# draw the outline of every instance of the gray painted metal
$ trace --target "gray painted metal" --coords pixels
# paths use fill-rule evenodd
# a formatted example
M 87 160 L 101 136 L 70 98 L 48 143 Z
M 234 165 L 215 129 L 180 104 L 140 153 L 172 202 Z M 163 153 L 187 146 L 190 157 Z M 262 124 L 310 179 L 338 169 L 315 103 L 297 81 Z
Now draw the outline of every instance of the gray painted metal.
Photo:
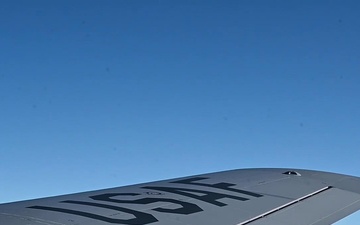
M 3 204 L 0 205 L 0 225 L 97 225 L 122 224 L 139 225 L 143 224 L 158 225 L 279 225 L 322 225 L 331 224 L 344 217 L 360 209 L 360 178 L 344 175 L 318 171 L 291 169 L 241 169 L 236 170 L 214 173 L 136 185 L 61 196 Z M 297 173 L 285 173 L 293 170 Z

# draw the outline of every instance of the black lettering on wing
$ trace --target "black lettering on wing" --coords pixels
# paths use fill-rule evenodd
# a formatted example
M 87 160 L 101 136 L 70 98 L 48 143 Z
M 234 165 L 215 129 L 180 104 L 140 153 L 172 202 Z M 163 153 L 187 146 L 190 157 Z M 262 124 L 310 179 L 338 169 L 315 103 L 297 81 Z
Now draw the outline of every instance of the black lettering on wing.
M 222 206 L 226 206 L 227 204 L 217 201 L 217 200 L 225 198 L 228 198 L 237 200 L 242 201 L 246 201 L 250 199 L 246 198 L 245 198 L 226 194 L 213 192 L 209 191 L 192 189 L 186 188 L 170 187 L 146 186 L 147 187 L 142 187 L 142 188 L 160 191 L 163 191 L 180 195 L 200 200 L 214 205 L 222 207 Z M 198 194 L 193 194 L 193 193 L 197 193 Z
M 136 225 L 141 225 L 153 223 L 159 221 L 155 217 L 150 214 L 145 213 L 133 210 L 126 208 L 116 206 L 101 204 L 89 202 L 77 201 L 67 200 L 69 201 L 63 201 L 59 203 L 66 203 L 82 205 L 92 206 L 101 208 L 110 209 L 130 214 L 134 216 L 135 218 L 124 220 L 126 219 L 119 219 L 111 218 L 96 214 L 75 210 L 62 208 L 42 206 L 32 206 L 27 208 L 44 210 L 69 214 L 75 215 L 106 222 L 115 224 Z
M 193 185 L 209 187 L 225 190 L 242 194 L 247 195 L 254 197 L 263 197 L 263 195 L 256 193 L 239 189 L 231 188 L 233 186 L 237 186 L 234 184 L 221 182 L 221 183 L 212 184 L 200 183 L 194 182 L 197 181 L 208 179 L 209 178 L 199 177 L 194 177 L 196 178 L 192 178 L 180 180 L 172 182 L 170 183 L 176 183 Z
M 158 202 L 167 202 L 177 204 L 181 206 L 182 207 L 174 209 L 158 208 L 152 209 L 152 210 L 160 212 L 178 214 L 182 214 L 186 215 L 196 213 L 202 211 L 203 211 L 200 207 L 194 204 L 174 199 L 164 198 L 142 198 L 134 200 L 125 200 L 115 199 L 112 197 L 123 196 L 135 196 L 140 194 L 132 193 L 105 193 L 107 194 L 103 194 L 89 197 L 92 198 L 90 199 L 101 201 L 116 203 L 142 204 L 143 205 Z

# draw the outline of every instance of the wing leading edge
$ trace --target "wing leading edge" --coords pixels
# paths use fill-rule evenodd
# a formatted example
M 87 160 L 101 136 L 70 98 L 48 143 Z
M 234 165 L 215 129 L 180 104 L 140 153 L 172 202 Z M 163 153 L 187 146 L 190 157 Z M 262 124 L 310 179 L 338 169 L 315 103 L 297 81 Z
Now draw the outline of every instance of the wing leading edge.
M 0 204 L 0 225 L 107 225 L 111 224 L 140 225 L 249 225 L 311 225 L 324 225 L 333 223 L 360 209 L 360 178 L 344 175 L 318 171 L 287 169 L 242 169 L 201 175 L 136 185 L 68 195 L 4 204 Z

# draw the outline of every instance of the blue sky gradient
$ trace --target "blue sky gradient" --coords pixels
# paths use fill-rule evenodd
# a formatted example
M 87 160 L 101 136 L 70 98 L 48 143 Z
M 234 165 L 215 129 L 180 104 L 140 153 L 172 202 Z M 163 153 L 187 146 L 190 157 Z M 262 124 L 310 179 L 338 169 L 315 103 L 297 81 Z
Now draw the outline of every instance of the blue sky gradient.
M 229 169 L 255 167 L 295 167 L 344 173 L 359 176 L 360 116 L 360 1 L 329 1 L 153 1 L 25 1 L 4 1 L 0 9 L 0 175 L 1 181 L 0 202 L 5 202 L 103 188 Z

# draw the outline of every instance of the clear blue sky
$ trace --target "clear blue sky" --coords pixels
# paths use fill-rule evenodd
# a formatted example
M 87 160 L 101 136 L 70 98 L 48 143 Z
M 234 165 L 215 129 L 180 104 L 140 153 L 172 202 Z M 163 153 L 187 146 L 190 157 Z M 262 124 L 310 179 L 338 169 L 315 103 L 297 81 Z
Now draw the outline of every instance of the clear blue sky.
M 0 12 L 0 202 L 5 202 L 123 185 L 221 170 L 254 167 L 294 167 L 337 172 L 360 176 L 360 2 L 356 0 L 310 1 L 278 1 L 239 1 L 149 1 L 2 1 Z

